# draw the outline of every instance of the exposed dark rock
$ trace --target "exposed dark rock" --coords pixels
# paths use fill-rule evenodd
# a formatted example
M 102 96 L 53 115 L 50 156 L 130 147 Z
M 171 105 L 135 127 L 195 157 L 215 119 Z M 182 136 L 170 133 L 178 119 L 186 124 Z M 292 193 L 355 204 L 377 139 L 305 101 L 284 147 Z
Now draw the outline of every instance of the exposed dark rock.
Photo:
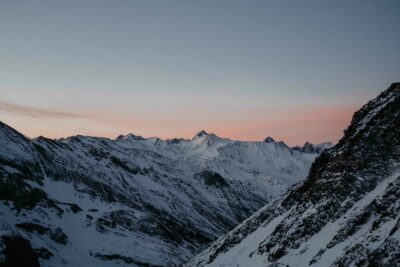
M 400 177 L 399 173 L 400 159 L 400 82 L 392 85 L 375 99 L 366 104 L 354 114 L 351 124 L 346 130 L 344 136 L 336 146 L 323 152 L 315 161 L 306 180 L 293 188 L 287 196 L 266 207 L 253 216 L 240 227 L 219 240 L 204 253 L 192 260 L 187 266 L 202 266 L 213 261 L 222 253 L 228 253 L 230 249 L 260 227 L 268 227 L 271 219 L 279 215 L 284 215 L 282 221 L 270 227 L 272 232 L 261 242 L 250 255 L 263 255 L 265 264 L 274 266 L 293 258 L 312 255 L 309 260 L 309 265 L 322 266 L 400 266 L 400 248 L 399 231 L 400 225 L 398 217 L 400 213 Z M 322 239 L 328 239 L 314 255 L 309 253 L 309 244 L 314 236 L 318 240 L 319 235 L 325 235 Z M 330 258 L 333 249 L 344 252 L 328 265 L 322 259 Z M 313 153 L 315 146 L 306 143 L 303 148 L 304 152 Z M 332 232 L 323 228 L 328 225 L 337 225 L 338 230 Z M 235 255 L 235 257 L 248 257 L 248 255 Z M 387 227 L 396 224 L 392 229 Z M 341 247 L 336 248 L 340 243 Z
M 140 168 L 135 167 L 135 168 L 129 166 L 122 161 L 116 157 L 115 156 L 111 156 L 110 159 L 112 163 L 116 165 L 133 174 L 138 174 L 140 172 Z
M 96 253 L 94 256 L 104 261 L 121 261 L 127 264 L 130 264 L 141 267 L 162 267 L 162 266 L 145 263 L 134 259 L 130 257 L 117 254 L 104 254 Z
M 49 233 L 49 237 L 54 241 L 61 244 L 66 245 L 68 240 L 68 238 L 66 234 L 60 229 L 62 228 L 56 228 Z
M 202 171 L 204 172 L 197 173 L 195 176 L 198 178 L 202 178 L 204 182 L 205 185 L 220 188 L 225 187 L 229 187 L 229 185 L 223 177 L 219 174 L 215 172 L 209 171 Z
M 264 142 L 268 143 L 272 143 L 276 141 L 271 137 L 267 136 L 269 137 L 265 138 Z
M 5 249 L 1 252 L 4 256 L 3 262 L 0 262 L 0 267 L 39 267 L 40 265 L 38 258 L 33 249 L 29 240 L 26 239 L 19 235 L 14 235 L 12 236 L 3 236 L 1 241 L 5 244 Z
M 41 235 L 43 235 L 49 233 L 51 230 L 51 228 L 46 227 L 36 223 L 19 223 L 21 224 L 16 224 L 16 227 L 24 230 L 30 233 L 34 233 L 35 232 Z
M 42 247 L 40 248 L 34 249 L 34 252 L 38 258 L 47 259 L 48 259 L 54 256 L 55 255 L 46 248 Z
M 204 130 L 202 130 L 198 132 L 195 136 L 196 137 L 200 137 L 210 135 Z
M 77 213 L 82 211 L 82 209 L 76 204 L 67 204 L 70 206 L 70 210 L 74 213 Z
M 21 224 L 16 224 L 16 227 L 24 230 L 30 233 L 37 233 L 41 235 L 48 235 L 50 239 L 51 239 L 56 242 L 62 244 L 67 244 L 68 238 L 66 234 L 61 230 L 61 228 L 52 229 L 48 227 L 46 227 L 36 223 L 19 223 Z

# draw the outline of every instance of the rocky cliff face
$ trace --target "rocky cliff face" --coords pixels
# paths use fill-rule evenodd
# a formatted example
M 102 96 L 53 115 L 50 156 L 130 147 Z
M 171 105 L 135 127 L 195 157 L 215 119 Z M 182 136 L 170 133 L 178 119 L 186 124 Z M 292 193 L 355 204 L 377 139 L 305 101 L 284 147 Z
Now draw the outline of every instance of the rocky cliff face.
M 0 248 L 1 266 L 15 266 L 15 260 L 25 258 L 35 267 L 39 262 L 43 266 L 118 266 L 122 265 L 143 266 L 173 266 L 186 261 L 212 241 L 227 232 L 264 205 L 284 193 L 293 184 L 305 178 L 312 162 L 318 154 L 314 151 L 305 152 L 290 148 L 280 142 L 240 142 L 222 138 L 202 131 L 190 140 L 181 139 L 163 140 L 132 135 L 120 136 L 116 140 L 79 136 L 58 140 L 47 139 L 42 137 L 31 140 L 4 124 L 0 123 Z
M 313 164 L 308 177 L 285 196 L 271 204 L 267 205 L 235 229 L 221 238 L 191 261 L 187 266 L 400 266 L 400 84 L 396 83 L 355 113 L 350 126 L 345 131 L 345 135 L 335 147 L 322 153 Z

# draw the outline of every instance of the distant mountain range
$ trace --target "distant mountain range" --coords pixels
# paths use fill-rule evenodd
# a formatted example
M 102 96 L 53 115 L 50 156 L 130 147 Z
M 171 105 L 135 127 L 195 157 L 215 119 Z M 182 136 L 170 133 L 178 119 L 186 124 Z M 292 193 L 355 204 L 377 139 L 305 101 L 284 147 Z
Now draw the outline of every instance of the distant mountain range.
M 400 266 L 400 83 L 395 83 L 373 100 L 368 103 L 355 113 L 350 126 L 346 129 L 344 137 L 332 148 L 323 152 L 313 164 L 308 177 L 296 186 L 288 193 L 264 207 L 233 230 L 219 239 L 189 262 L 186 266 L 256 266 L 291 266 Z
M 186 262 L 219 237 L 225 234 L 262 207 L 286 193 L 289 188 L 306 177 L 313 161 L 323 150 L 330 147 L 329 143 L 314 145 L 307 143 L 302 147 L 288 147 L 284 142 L 276 142 L 270 137 L 260 142 L 234 141 L 201 131 L 190 140 L 182 139 L 163 140 L 156 138 L 145 138 L 130 134 L 113 139 L 77 136 L 56 140 L 42 137 L 30 139 L 0 122 L 0 252 L 0 266 L 121 266 L 174 266 Z

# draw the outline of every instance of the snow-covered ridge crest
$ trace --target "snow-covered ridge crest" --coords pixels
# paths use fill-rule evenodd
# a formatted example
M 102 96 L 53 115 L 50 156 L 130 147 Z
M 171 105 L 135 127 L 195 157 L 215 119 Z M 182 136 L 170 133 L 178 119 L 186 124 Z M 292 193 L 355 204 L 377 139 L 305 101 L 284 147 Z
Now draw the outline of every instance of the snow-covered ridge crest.
M 347 136 L 347 138 L 353 137 L 363 130 L 371 120 L 373 118 L 384 108 L 398 97 L 400 88 L 399 87 L 399 83 L 393 83 L 388 89 L 384 91 L 378 96 L 374 99 L 370 101 L 366 104 L 358 111 L 353 116 L 351 124 L 349 128 L 344 131 L 346 132 L 351 132 L 352 136 Z
M 118 266 L 122 264 L 133 264 L 139 266 L 173 266 L 185 262 L 211 242 L 232 229 L 264 205 L 286 192 L 289 187 L 305 178 L 313 161 L 319 152 L 315 150 L 305 151 L 289 147 L 282 142 L 252 142 L 236 141 L 200 131 L 193 139 L 178 139 L 164 140 L 157 138 L 145 138 L 130 134 L 113 139 L 84 136 L 75 136 L 57 140 L 41 137 L 30 140 L 2 123 L 0 130 L 0 229 L 8 229 L 1 234 L 5 239 L 0 238 L 0 246 L 9 246 L 10 242 L 25 246 L 42 266 Z
M 400 82 L 392 85 L 378 97 L 367 104 L 355 114 L 351 124 L 338 144 L 329 150 L 322 153 L 313 164 L 308 177 L 285 195 L 264 207 L 236 228 L 212 244 L 205 250 L 190 261 L 187 266 L 301 266 L 400 266 L 400 98 Z

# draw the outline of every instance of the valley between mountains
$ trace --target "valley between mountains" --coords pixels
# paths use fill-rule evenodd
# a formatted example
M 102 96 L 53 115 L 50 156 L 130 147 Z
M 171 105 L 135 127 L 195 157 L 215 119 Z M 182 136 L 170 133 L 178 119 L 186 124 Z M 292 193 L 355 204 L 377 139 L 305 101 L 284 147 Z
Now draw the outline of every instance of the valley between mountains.
M 190 139 L 162 140 L 158 138 L 145 138 L 131 134 L 112 139 L 83 136 L 75 136 L 63 139 L 28 138 L 5 124 L 0 125 L 0 267 L 19 266 L 185 266 L 189 267 L 266 266 L 272 267 L 317 266 L 400 266 L 400 83 L 395 83 L 356 112 L 342 139 L 335 145 L 328 143 L 316 145 L 307 143 L 302 147 L 291 147 L 270 137 L 258 142 L 235 141 L 202 131 Z
M 313 164 L 307 178 L 292 188 L 288 193 L 264 207 L 236 228 L 217 240 L 207 249 L 190 261 L 186 266 L 314 266 L 329 266 L 333 267 L 348 266 L 400 266 L 400 83 L 394 83 L 377 97 L 369 102 L 354 114 L 351 124 L 345 131 L 344 137 L 331 149 L 323 151 Z
M 307 143 L 302 147 L 288 147 L 284 142 L 276 142 L 271 138 L 258 142 L 234 141 L 201 131 L 190 140 L 182 139 L 162 140 L 158 138 L 145 138 L 131 134 L 113 139 L 78 136 L 55 140 L 42 137 L 30 139 L 5 124 L 0 123 L 0 223 L 1 247 L 0 261 L 4 262 L 2 266 L 11 266 L 14 260 L 27 260 L 31 266 L 174 266 L 185 263 L 219 237 L 225 234 L 265 205 L 281 196 L 292 186 L 305 178 L 313 161 L 325 149 L 331 147 L 330 143 L 315 145 Z

